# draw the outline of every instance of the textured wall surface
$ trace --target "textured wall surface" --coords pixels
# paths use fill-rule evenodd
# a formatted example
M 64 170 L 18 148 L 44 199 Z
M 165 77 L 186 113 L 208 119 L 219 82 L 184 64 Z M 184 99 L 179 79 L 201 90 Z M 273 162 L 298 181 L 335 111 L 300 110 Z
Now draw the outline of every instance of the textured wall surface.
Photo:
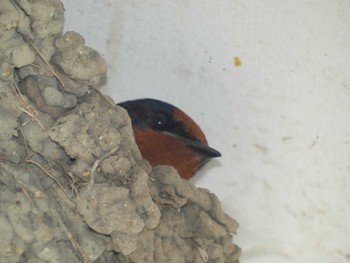
M 216 193 L 223 202 L 227 212 L 232 213 L 241 224 L 236 241 L 243 249 L 242 262 L 282 263 L 297 262 L 341 263 L 349 262 L 350 210 L 350 194 L 349 183 L 350 157 L 348 115 L 350 111 L 350 34 L 350 2 L 345 0 L 294 0 L 272 1 L 237 0 L 207 1 L 198 0 L 160 1 L 64 0 L 66 11 L 66 30 L 78 30 L 86 39 L 86 44 L 100 51 L 109 64 L 109 73 L 105 90 L 117 101 L 135 98 L 150 97 L 166 100 L 183 109 L 199 123 L 207 135 L 210 145 L 221 151 L 223 157 L 208 164 L 193 181 L 196 185 L 205 187 Z M 243 64 L 235 68 L 233 60 L 237 55 Z

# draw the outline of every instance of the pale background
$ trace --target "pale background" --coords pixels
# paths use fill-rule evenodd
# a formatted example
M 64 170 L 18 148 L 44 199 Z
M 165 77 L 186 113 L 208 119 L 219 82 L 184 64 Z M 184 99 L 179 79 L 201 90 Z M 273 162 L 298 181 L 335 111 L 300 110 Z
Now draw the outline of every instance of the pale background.
M 350 1 L 344 0 L 176 0 L 64 0 L 66 11 L 66 30 L 76 30 L 84 36 L 87 44 L 101 52 L 109 64 L 108 81 L 104 90 L 118 102 L 129 99 L 148 97 L 161 99 L 176 105 L 185 111 L 199 123 L 206 135 L 211 146 L 221 151 L 223 157 L 210 162 L 192 181 L 198 186 L 208 188 L 219 196 L 227 212 L 237 219 L 241 226 L 235 240 L 243 249 L 242 263 L 285 263 L 289 262 L 312 263 L 341 263 L 350 262 L 350 96 Z M 232 60 L 238 55 L 243 64 L 236 68 Z

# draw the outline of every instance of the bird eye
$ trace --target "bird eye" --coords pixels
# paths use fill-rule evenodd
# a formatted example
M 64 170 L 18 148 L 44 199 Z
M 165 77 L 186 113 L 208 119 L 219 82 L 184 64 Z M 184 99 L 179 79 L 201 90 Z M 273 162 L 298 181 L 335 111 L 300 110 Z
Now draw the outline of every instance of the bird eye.
M 155 127 L 158 128 L 162 128 L 167 125 L 168 121 L 168 118 L 166 114 L 159 112 L 154 112 L 152 115 L 152 121 Z

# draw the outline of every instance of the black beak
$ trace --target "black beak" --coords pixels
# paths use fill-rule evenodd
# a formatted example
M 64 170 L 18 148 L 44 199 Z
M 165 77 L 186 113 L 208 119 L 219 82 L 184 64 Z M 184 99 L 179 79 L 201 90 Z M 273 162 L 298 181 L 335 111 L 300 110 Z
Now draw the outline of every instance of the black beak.
M 221 157 L 221 153 L 213 148 L 212 148 L 207 145 L 201 143 L 197 141 L 192 140 L 185 138 L 182 137 L 182 138 L 185 142 L 186 145 L 191 148 L 195 151 L 200 155 L 202 156 L 203 160 L 203 164 L 208 160 L 211 158 Z

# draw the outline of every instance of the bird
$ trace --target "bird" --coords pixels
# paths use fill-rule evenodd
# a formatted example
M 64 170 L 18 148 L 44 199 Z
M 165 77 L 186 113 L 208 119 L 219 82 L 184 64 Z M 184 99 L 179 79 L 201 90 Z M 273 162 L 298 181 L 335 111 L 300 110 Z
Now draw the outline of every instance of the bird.
M 197 170 L 210 160 L 211 158 L 220 157 L 221 153 L 213 148 L 209 147 L 206 137 L 196 122 L 184 112 L 173 105 L 163 101 L 149 98 L 131 100 L 119 103 L 117 104 L 125 109 L 130 117 L 135 140 L 144 159 L 148 161 L 151 166 L 164 165 L 169 165 L 174 167 L 178 172 L 181 177 L 187 180 L 194 176 Z

